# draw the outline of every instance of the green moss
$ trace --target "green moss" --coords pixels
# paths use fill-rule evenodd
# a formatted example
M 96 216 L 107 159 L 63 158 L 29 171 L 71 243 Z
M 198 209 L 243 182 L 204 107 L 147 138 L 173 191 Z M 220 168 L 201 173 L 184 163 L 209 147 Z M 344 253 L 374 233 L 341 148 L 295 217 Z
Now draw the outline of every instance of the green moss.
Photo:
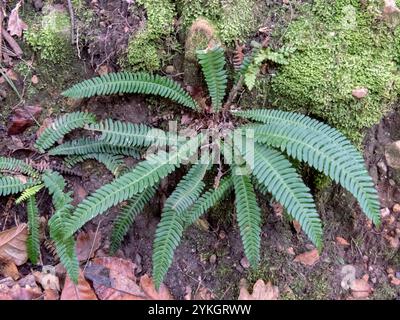
M 70 59 L 72 51 L 70 40 L 70 20 L 69 15 L 65 12 L 54 8 L 50 6 L 46 6 L 43 10 L 44 16 L 34 19 L 29 26 L 29 28 L 25 33 L 25 40 L 39 56 L 42 60 L 50 62 L 54 64 L 63 64 Z
M 253 13 L 253 9 L 257 1 L 251 0 L 177 0 L 177 7 L 180 14 L 184 30 L 190 27 L 193 21 L 202 16 L 215 24 L 218 36 L 224 43 L 229 44 L 238 39 L 243 40 L 248 33 L 256 27 L 256 22 Z
M 400 78 L 397 64 L 400 56 L 400 47 L 399 28 L 393 30 L 379 17 L 381 6 L 380 1 L 368 1 L 369 5 L 364 8 L 359 0 L 336 0 L 334 5 L 326 0 L 318 0 L 312 5 L 306 5 L 300 18 L 290 24 L 284 38 L 284 44 L 297 48 L 288 65 L 282 66 L 272 83 L 273 102 L 281 108 L 289 110 L 306 112 L 324 120 L 341 130 L 356 143 L 360 143 L 363 136 L 362 129 L 367 128 L 377 123 L 395 100 L 400 90 Z M 368 88 L 368 95 L 359 100 L 352 96 L 352 90 L 357 88 Z
M 175 9 L 172 1 L 166 0 L 138 0 L 137 3 L 144 6 L 147 16 L 147 21 L 145 29 L 132 37 L 129 43 L 126 56 L 120 61 L 121 65 L 134 71 L 143 70 L 150 71 L 154 71 L 160 68 L 162 56 L 158 48 L 162 47 L 161 40 L 169 35 L 173 29 L 173 21 L 175 14 Z

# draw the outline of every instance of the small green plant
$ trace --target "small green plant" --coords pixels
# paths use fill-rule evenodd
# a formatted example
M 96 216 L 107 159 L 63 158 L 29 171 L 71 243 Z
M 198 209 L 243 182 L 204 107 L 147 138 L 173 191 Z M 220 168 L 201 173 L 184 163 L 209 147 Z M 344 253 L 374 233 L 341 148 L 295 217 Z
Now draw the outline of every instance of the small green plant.
M 304 115 L 276 110 L 258 109 L 243 111 L 234 108 L 236 85 L 225 101 L 228 76 L 225 67 L 224 51 L 218 45 L 197 52 L 210 97 L 210 105 L 199 104 L 175 82 L 164 77 L 142 73 L 116 73 L 94 78 L 75 85 L 64 92 L 65 96 L 73 98 L 86 98 L 94 96 L 127 93 L 151 94 L 171 99 L 197 113 L 200 120 L 206 128 L 206 132 L 193 129 L 189 136 L 179 136 L 140 124 L 134 124 L 110 120 L 88 125 L 84 128 L 102 134 L 95 140 L 81 139 L 59 145 L 49 151 L 50 155 L 74 155 L 91 148 L 91 144 L 105 143 L 114 148 L 126 148 L 141 149 L 156 145 L 157 149 L 147 154 L 145 160 L 125 171 L 111 183 L 105 185 L 84 199 L 62 223 L 63 236 L 68 239 L 87 222 L 112 207 L 125 201 L 129 201 L 116 221 L 112 238 L 112 250 L 116 249 L 136 216 L 153 195 L 161 179 L 183 165 L 188 165 L 189 169 L 165 203 L 154 241 L 153 260 L 153 274 L 157 287 L 161 283 L 173 259 L 173 254 L 186 228 L 227 196 L 229 192 L 234 191 L 237 218 L 246 256 L 252 265 L 256 265 L 259 260 L 261 224 L 261 211 L 257 203 L 256 189 L 262 193 L 268 193 L 285 207 L 289 215 L 298 221 L 307 235 L 318 248 L 322 248 L 322 223 L 318 215 L 311 193 L 283 152 L 321 171 L 348 190 L 357 198 L 363 211 L 377 226 L 380 222 L 379 202 L 374 185 L 365 168 L 362 156 L 350 142 L 338 131 L 318 121 Z M 213 185 L 206 192 L 206 176 L 213 173 L 214 164 L 218 171 Z M 42 146 L 49 147 L 60 137 L 56 136 L 48 142 L 43 137 Z M 245 124 L 246 119 L 256 123 Z M 202 156 L 196 157 L 200 149 Z

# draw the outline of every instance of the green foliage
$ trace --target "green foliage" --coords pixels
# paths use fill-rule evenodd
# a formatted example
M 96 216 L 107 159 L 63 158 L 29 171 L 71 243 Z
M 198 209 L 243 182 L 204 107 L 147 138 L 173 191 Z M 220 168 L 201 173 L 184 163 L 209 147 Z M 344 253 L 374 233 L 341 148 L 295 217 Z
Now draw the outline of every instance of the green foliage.
M 75 98 L 86 98 L 98 95 L 108 95 L 124 93 L 136 93 L 157 95 L 168 98 L 192 109 L 198 109 L 196 102 L 182 88 L 178 83 L 165 77 L 143 73 L 134 73 L 122 72 L 120 73 L 111 73 L 84 81 L 75 85 L 63 93 L 64 96 Z
M 7 157 L 0 157 L 0 171 L 8 171 L 16 173 L 20 173 L 28 175 L 34 178 L 38 177 L 39 173 L 34 168 L 25 162 L 24 161 L 13 158 Z
M 224 50 L 219 46 L 210 49 L 200 50 L 197 51 L 197 56 L 203 72 L 212 101 L 213 108 L 214 112 L 218 112 L 222 106 L 222 101 L 224 97 L 226 92 L 227 80 L 227 74 L 225 68 L 225 63 Z
M 95 118 L 93 114 L 88 113 L 84 112 L 73 112 L 60 117 L 53 123 L 52 123 L 50 127 L 46 128 L 37 140 L 35 144 L 35 148 L 42 152 L 51 147 L 54 143 L 60 139 L 65 135 L 75 129 L 81 128 L 87 124 L 95 122 Z
M 15 203 L 18 204 L 19 204 L 29 199 L 30 198 L 35 196 L 35 194 L 39 192 L 44 186 L 43 184 L 39 184 L 34 186 L 33 186 L 24 190 L 20 196 L 16 199 Z
M 316 0 L 313 5 L 306 5 L 301 16 L 290 24 L 284 38 L 284 45 L 296 47 L 296 51 L 291 57 L 288 64 L 281 66 L 272 83 L 271 99 L 275 105 L 288 111 L 302 111 L 323 119 L 340 130 L 354 142 L 360 144 L 363 137 L 363 129 L 370 127 L 378 122 L 389 107 L 398 97 L 400 85 L 400 75 L 398 69 L 398 61 L 400 54 L 398 43 L 399 26 L 393 29 L 379 16 L 383 6 L 380 1 L 368 2 L 366 8 L 360 1 L 346 0 L 333 2 L 326 0 Z M 352 96 L 352 89 L 363 88 L 368 89 L 368 95 L 361 100 Z
M 70 18 L 66 12 L 62 12 L 49 6 L 45 6 L 43 12 L 45 13 L 41 19 L 31 23 L 27 31 L 24 32 L 24 37 L 26 41 L 32 48 L 36 52 L 37 52 L 42 60 L 55 64 L 64 64 L 69 61 L 72 53 L 70 39 Z
M 110 241 L 111 241 L 110 248 L 111 254 L 114 254 L 118 249 L 129 229 L 133 224 L 135 217 L 140 213 L 141 213 L 144 207 L 150 200 L 154 196 L 156 189 L 155 187 L 149 187 L 142 192 L 133 196 L 128 202 L 122 209 L 114 223 Z
M 27 248 L 28 256 L 30 260 L 33 264 L 37 264 L 39 259 L 40 253 L 40 246 L 39 225 L 40 227 L 39 218 L 39 212 L 34 194 L 27 199 L 27 211 L 28 223 L 29 235 L 26 242 Z
M 4 196 L 12 194 L 19 193 L 32 186 L 35 184 L 35 181 L 30 179 L 26 182 L 25 183 L 21 181 L 22 180 L 17 178 L 11 177 L 0 177 L 0 196 Z

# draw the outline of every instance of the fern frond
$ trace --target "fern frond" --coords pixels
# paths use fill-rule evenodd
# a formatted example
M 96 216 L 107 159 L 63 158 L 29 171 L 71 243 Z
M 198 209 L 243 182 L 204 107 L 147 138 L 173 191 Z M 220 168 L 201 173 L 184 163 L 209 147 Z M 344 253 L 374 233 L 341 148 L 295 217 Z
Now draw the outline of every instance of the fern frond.
M 93 153 L 91 154 L 72 156 L 67 157 L 64 161 L 68 167 L 72 167 L 81 162 L 91 159 L 95 160 L 104 165 L 114 176 L 118 176 L 125 168 L 125 163 L 123 159 L 123 156 L 103 153 Z
M 110 241 L 110 251 L 112 255 L 117 251 L 129 229 L 132 225 L 137 215 L 142 211 L 144 207 L 150 200 L 155 194 L 156 189 L 154 186 L 146 189 L 141 193 L 134 195 L 122 209 L 114 223 Z
M 19 193 L 30 187 L 31 187 L 36 184 L 37 184 L 37 181 L 30 179 L 25 183 L 20 180 L 20 179 L 13 177 L 4 177 L 0 178 L 0 196 L 7 196 L 7 195 Z
M 50 235 L 51 239 L 53 239 L 55 244 L 57 254 L 71 279 L 77 284 L 79 273 L 79 263 L 76 255 L 75 246 L 75 241 L 73 236 L 65 236 L 65 225 L 73 209 L 72 202 L 71 192 L 64 192 L 66 184 L 65 180 L 59 173 L 48 170 L 46 170 L 43 175 L 43 181 L 51 196 L 56 210 L 54 214 L 49 221 Z
M 185 227 L 187 227 L 195 222 L 204 214 L 211 208 L 226 197 L 228 193 L 232 190 L 233 182 L 231 177 L 226 177 L 221 180 L 219 186 L 215 189 L 211 189 L 205 192 L 193 206 L 189 210 L 185 212 L 184 217 L 185 223 Z
M 217 47 L 205 49 L 206 50 L 198 50 L 196 53 L 204 75 L 212 101 L 213 108 L 214 112 L 218 112 L 222 106 L 222 102 L 224 98 L 227 84 L 227 73 L 225 68 L 225 60 L 224 51 L 221 47 L 217 46 Z
M 256 266 L 258 264 L 260 256 L 261 219 L 261 211 L 257 203 L 255 192 L 249 176 L 245 175 L 239 175 L 233 174 L 233 181 L 235 193 L 235 202 L 237 219 L 246 257 L 252 266 Z
M 316 209 L 315 204 L 309 189 L 303 182 L 301 178 L 288 160 L 279 152 L 266 146 L 255 143 L 254 148 L 254 153 L 250 150 L 242 153 L 248 164 L 252 167 L 252 173 L 260 183 L 264 185 L 276 200 L 286 208 L 290 215 L 294 217 L 300 224 L 305 233 L 318 248 L 322 248 L 322 224 Z
M 159 129 L 152 128 L 143 124 L 135 124 L 127 122 L 117 121 L 107 119 L 97 124 L 89 125 L 88 129 L 102 133 L 98 140 L 114 146 L 123 147 L 146 147 L 153 145 L 163 146 L 167 144 L 168 140 L 167 134 L 163 131 Z
M 34 168 L 22 160 L 17 159 L 9 157 L 0 157 L 0 171 L 10 171 L 12 172 L 25 174 L 34 178 L 38 178 L 39 174 Z
M 185 90 L 176 82 L 168 78 L 157 75 L 153 75 L 145 73 L 137 73 L 121 72 L 119 73 L 111 73 L 98 77 L 93 78 L 74 85 L 69 89 L 63 92 L 63 95 L 74 99 L 92 97 L 98 95 L 109 95 L 127 93 L 132 93 L 156 95 L 163 97 L 168 98 L 194 110 L 198 110 L 197 104 Z
M 32 197 L 41 190 L 44 186 L 44 184 L 39 184 L 32 187 L 25 189 L 20 196 L 16 199 L 15 203 L 18 204 L 27 200 Z
M 100 140 L 91 138 L 85 138 L 80 139 L 68 141 L 54 148 L 49 151 L 49 155 L 83 155 L 95 153 L 104 153 L 116 155 L 123 155 L 132 157 L 136 159 L 140 159 L 140 154 L 138 150 L 133 148 L 125 147 L 114 146 Z
M 33 264 L 37 264 L 39 259 L 40 253 L 40 244 L 39 225 L 40 227 L 39 220 L 39 211 L 37 205 L 35 195 L 31 195 L 27 200 L 27 210 L 28 226 L 29 234 L 26 243 L 28 256 L 30 260 Z
M 378 226 L 380 222 L 379 199 L 373 182 L 366 169 L 361 156 L 349 142 L 344 139 L 342 135 L 337 133 L 337 140 L 324 133 L 327 129 L 321 125 L 320 135 L 316 128 L 310 130 L 304 127 L 293 127 L 288 125 L 277 124 L 261 125 L 255 129 L 256 142 L 265 143 L 285 151 L 291 156 L 307 163 L 330 177 L 354 195 L 359 202 L 362 209 L 369 218 Z M 328 131 L 333 133 L 329 127 Z
M 160 221 L 157 227 L 153 248 L 153 277 L 156 287 L 159 287 L 172 262 L 174 251 L 179 244 L 183 234 L 184 226 L 185 222 L 183 218 L 183 214 L 199 197 L 205 185 L 203 179 L 209 164 L 195 164 L 181 180 L 172 194 L 168 198 L 165 203 Z
M 140 162 L 137 166 L 108 184 L 105 185 L 90 195 L 79 204 L 69 219 L 66 229 L 67 236 L 70 236 L 88 221 L 107 210 L 111 207 L 130 198 L 134 195 L 142 192 L 147 188 L 153 186 L 169 174 L 176 168 L 180 166 L 181 162 L 186 160 L 188 156 L 193 155 L 197 150 L 202 140 L 204 139 L 202 135 L 198 135 L 197 137 L 193 138 L 177 150 L 169 153 L 161 151 L 158 154 L 149 156 L 147 160 Z
M 84 127 L 87 124 L 95 123 L 96 120 L 94 115 L 90 113 L 84 112 L 72 112 L 64 115 L 58 118 L 47 128 L 43 132 L 37 140 L 35 144 L 35 148 L 39 150 L 40 152 L 44 152 L 65 135 L 72 131 L 72 130 Z

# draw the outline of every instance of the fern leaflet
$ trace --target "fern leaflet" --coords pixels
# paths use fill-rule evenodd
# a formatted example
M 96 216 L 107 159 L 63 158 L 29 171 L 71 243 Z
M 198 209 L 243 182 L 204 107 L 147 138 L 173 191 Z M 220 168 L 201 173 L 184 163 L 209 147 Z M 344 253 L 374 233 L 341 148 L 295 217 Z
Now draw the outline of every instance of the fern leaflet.
M 103 153 L 94 153 L 90 154 L 76 156 L 70 156 L 65 159 L 65 162 L 68 167 L 72 167 L 81 162 L 91 159 L 96 160 L 104 165 L 114 176 L 118 176 L 125 168 L 125 163 L 123 160 L 123 156 Z
M 31 197 L 32 197 L 41 190 L 44 186 L 44 184 L 39 184 L 34 186 L 33 186 L 24 190 L 20 196 L 16 199 L 15 203 L 18 204 L 27 200 Z
M 28 226 L 29 234 L 26 242 L 27 248 L 28 256 L 30 260 L 33 264 L 37 264 L 39 259 L 40 253 L 40 247 L 39 224 L 39 212 L 34 194 L 28 198 L 27 203 L 27 210 Z
M 10 171 L 12 172 L 25 174 L 30 176 L 34 178 L 38 178 L 39 174 L 34 168 L 25 162 L 21 160 L 13 158 L 7 157 L 0 157 L 0 171 Z
M 0 196 L 7 196 L 7 195 L 19 193 L 32 186 L 36 184 L 35 180 L 30 179 L 26 182 L 22 182 L 20 179 L 13 177 L 4 177 L 0 178 Z

